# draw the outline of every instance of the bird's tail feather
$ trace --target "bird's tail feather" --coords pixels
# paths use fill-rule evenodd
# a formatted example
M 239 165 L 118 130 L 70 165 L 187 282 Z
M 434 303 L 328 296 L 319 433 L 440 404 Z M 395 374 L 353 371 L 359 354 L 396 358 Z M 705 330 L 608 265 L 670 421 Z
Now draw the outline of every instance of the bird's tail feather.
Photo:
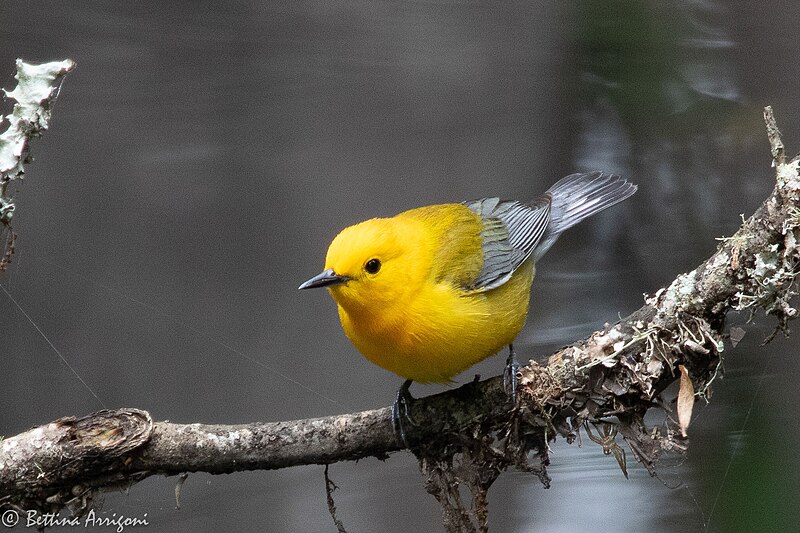
M 534 261 L 538 260 L 552 245 L 562 232 L 588 217 L 597 213 L 622 201 L 634 194 L 637 189 L 636 185 L 617 175 L 598 172 L 572 174 L 563 178 L 556 183 L 546 192 L 552 196 L 550 221 L 540 242 L 532 254 Z

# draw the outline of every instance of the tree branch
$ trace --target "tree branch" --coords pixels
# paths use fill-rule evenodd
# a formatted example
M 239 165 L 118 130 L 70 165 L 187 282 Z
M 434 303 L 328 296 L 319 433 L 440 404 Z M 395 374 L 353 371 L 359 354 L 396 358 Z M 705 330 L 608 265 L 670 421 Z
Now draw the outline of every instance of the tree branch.
M 486 530 L 486 491 L 500 473 L 511 466 L 537 474 L 544 484 L 550 483 L 546 472 L 548 442 L 561 435 L 571 442 L 584 424 L 596 424 L 601 436 L 592 438 L 625 469 L 625 454 L 614 438 L 620 432 L 636 458 L 653 474 L 657 459 L 664 450 L 684 450 L 693 396 L 706 397 L 716 373 L 724 347 L 726 312 L 763 309 L 777 318 L 777 331 L 788 333 L 788 321 L 797 315 L 789 300 L 794 296 L 800 260 L 800 177 L 797 158 L 786 163 L 782 141 L 770 108 L 765 109 L 765 119 L 777 173 L 776 187 L 758 210 L 704 262 L 646 299 L 645 305 L 625 319 L 553 354 L 544 365 L 533 361 L 519 370 L 520 388 L 516 405 L 509 402 L 499 377 L 473 382 L 456 389 L 413 402 L 407 436 L 427 478 L 426 487 L 443 504 L 446 529 L 454 531 Z M 286 422 L 221 425 L 154 423 L 148 413 L 133 409 L 100 412 L 81 418 L 64 418 L 2 441 L 0 450 L 0 506 L 55 512 L 67 505 L 79 512 L 88 508 L 94 491 L 132 484 L 154 474 L 172 475 L 200 471 L 216 474 L 350 460 L 373 456 L 381 458 L 402 448 L 390 421 L 389 407 L 365 412 Z M 682 375 L 680 422 L 668 420 L 661 428 L 645 428 L 644 413 L 652 407 L 667 408 L 661 392 Z M 465 505 L 453 488 L 460 484 L 472 490 L 471 505 Z

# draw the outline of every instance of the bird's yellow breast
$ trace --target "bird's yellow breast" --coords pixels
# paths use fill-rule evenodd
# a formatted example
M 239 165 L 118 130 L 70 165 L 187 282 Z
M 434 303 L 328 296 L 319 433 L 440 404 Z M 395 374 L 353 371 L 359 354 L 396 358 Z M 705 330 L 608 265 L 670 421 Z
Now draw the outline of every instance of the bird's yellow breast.
M 375 219 L 346 229 L 332 243 L 326 266 L 351 278 L 347 283 L 329 288 L 337 304 L 343 329 L 356 348 L 372 362 L 405 378 L 420 382 L 448 382 L 452 377 L 510 344 L 523 326 L 526 319 L 534 267 L 532 261 L 527 261 L 515 271 L 510 280 L 497 288 L 486 290 L 469 289 L 483 265 L 480 233 L 482 228 L 481 218 L 461 204 L 446 204 L 411 210 L 389 219 Z M 357 270 L 373 256 L 382 262 L 382 270 L 373 276 Z

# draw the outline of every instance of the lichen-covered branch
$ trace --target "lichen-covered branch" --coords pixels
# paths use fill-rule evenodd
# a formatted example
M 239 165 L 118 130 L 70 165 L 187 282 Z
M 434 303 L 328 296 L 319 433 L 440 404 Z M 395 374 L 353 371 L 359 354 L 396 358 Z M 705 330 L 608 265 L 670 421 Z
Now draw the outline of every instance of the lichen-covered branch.
M 31 162 L 30 143 L 32 139 L 40 137 L 49 126 L 52 108 L 58 96 L 64 76 L 75 68 L 75 63 L 70 59 L 38 65 L 29 64 L 18 58 L 16 64 L 17 72 L 15 76 L 18 82 L 16 88 L 10 91 L 4 90 L 5 96 L 16 101 L 11 113 L 5 117 L 0 117 L 0 127 L 4 118 L 9 121 L 9 126 L 0 135 L 0 221 L 2 228 L 0 255 L 0 272 L 6 269 L 14 252 L 14 241 L 16 237 L 11 228 L 11 223 L 16 206 L 9 192 L 9 183 L 14 180 L 21 179 L 24 173 L 24 165 Z
M 426 477 L 426 489 L 443 504 L 445 527 L 450 531 L 484 531 L 487 526 L 487 491 L 499 474 L 511 467 L 534 473 L 547 485 L 548 443 L 559 435 L 571 442 L 581 429 L 627 472 L 627 454 L 615 437 L 622 435 L 636 460 L 654 474 L 656 461 L 664 451 L 685 449 L 694 397 L 707 397 L 724 349 L 725 317 L 730 310 L 764 310 L 777 318 L 777 330 L 788 334 L 788 322 L 797 314 L 790 302 L 796 291 L 800 259 L 800 160 L 786 161 L 779 132 L 769 108 L 764 112 L 777 175 L 775 191 L 733 236 L 722 241 L 714 254 L 692 271 L 682 275 L 647 299 L 644 306 L 623 320 L 553 354 L 545 364 L 531 362 L 519 370 L 520 385 L 516 403 L 510 402 L 499 376 L 413 402 L 406 435 Z M 95 491 L 134 483 L 153 474 L 174 475 L 189 472 L 225 473 L 254 469 L 272 469 L 304 464 L 323 464 L 372 456 L 382 457 L 403 447 L 390 424 L 389 407 L 372 411 L 290 422 L 220 425 L 153 423 L 148 414 L 138 410 L 104 411 L 80 419 L 66 418 L 7 439 L 0 444 L 0 506 L 56 511 L 68 504 L 78 510 L 87 508 Z M 679 379 L 678 413 L 659 428 L 644 427 L 645 412 L 654 407 L 668 410 L 664 389 Z M 458 486 L 470 488 L 471 500 L 464 502 Z

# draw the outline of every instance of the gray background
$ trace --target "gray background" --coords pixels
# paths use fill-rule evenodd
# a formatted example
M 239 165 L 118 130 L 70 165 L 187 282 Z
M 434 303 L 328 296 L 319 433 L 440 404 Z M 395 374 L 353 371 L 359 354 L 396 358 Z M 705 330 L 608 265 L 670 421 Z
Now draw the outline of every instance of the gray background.
M 769 153 L 760 117 L 763 104 L 773 104 L 790 153 L 800 149 L 800 45 L 795 35 L 800 12 L 795 2 L 776 2 L 769 8 L 746 2 L 253 2 L 39 2 L 7 0 L 0 4 L 0 85 L 11 89 L 14 58 L 38 61 L 73 58 L 79 66 L 64 84 L 51 129 L 34 147 L 35 162 L 18 188 L 17 255 L 1 281 L 22 309 L 0 294 L 2 370 L 0 374 L 0 434 L 11 435 L 62 416 L 84 414 L 105 406 L 146 408 L 158 419 L 228 423 L 304 418 L 389 405 L 401 379 L 370 364 L 349 344 L 339 325 L 333 302 L 323 291 L 297 293 L 297 284 L 321 270 L 328 243 L 341 228 L 366 218 L 389 215 L 420 205 L 490 196 L 529 199 L 572 171 L 599 168 L 625 175 L 641 186 L 636 197 L 567 233 L 540 264 L 529 321 L 516 344 L 522 359 L 540 356 L 637 308 L 650 293 L 710 255 L 718 237 L 732 234 L 773 187 Z M 613 460 L 585 438 L 582 447 L 553 444 L 550 491 L 525 473 L 504 474 L 490 492 L 491 527 L 497 531 L 677 531 L 788 530 L 798 519 L 797 338 L 778 338 L 766 350 L 757 346 L 774 324 L 769 318 L 732 315 L 729 322 L 749 332 L 737 349 L 727 347 L 724 379 L 717 382 L 712 404 L 696 408 L 688 456 L 665 459 L 655 480 L 628 455 L 631 480 L 624 480 Z M 224 476 L 191 475 L 183 488 L 182 510 L 174 510 L 174 479 L 154 478 L 104 499 L 102 513 L 149 518 L 148 531 L 334 531 L 325 503 L 322 466 Z M 438 504 L 425 492 L 413 456 L 398 452 L 385 463 L 369 460 L 331 466 L 339 515 L 350 531 L 436 531 L 441 528 Z M 495 356 L 457 379 L 500 373 L 504 358 Z M 21 312 L 23 308 L 99 399 L 86 389 Z M 415 385 L 417 396 L 437 392 L 442 387 Z

